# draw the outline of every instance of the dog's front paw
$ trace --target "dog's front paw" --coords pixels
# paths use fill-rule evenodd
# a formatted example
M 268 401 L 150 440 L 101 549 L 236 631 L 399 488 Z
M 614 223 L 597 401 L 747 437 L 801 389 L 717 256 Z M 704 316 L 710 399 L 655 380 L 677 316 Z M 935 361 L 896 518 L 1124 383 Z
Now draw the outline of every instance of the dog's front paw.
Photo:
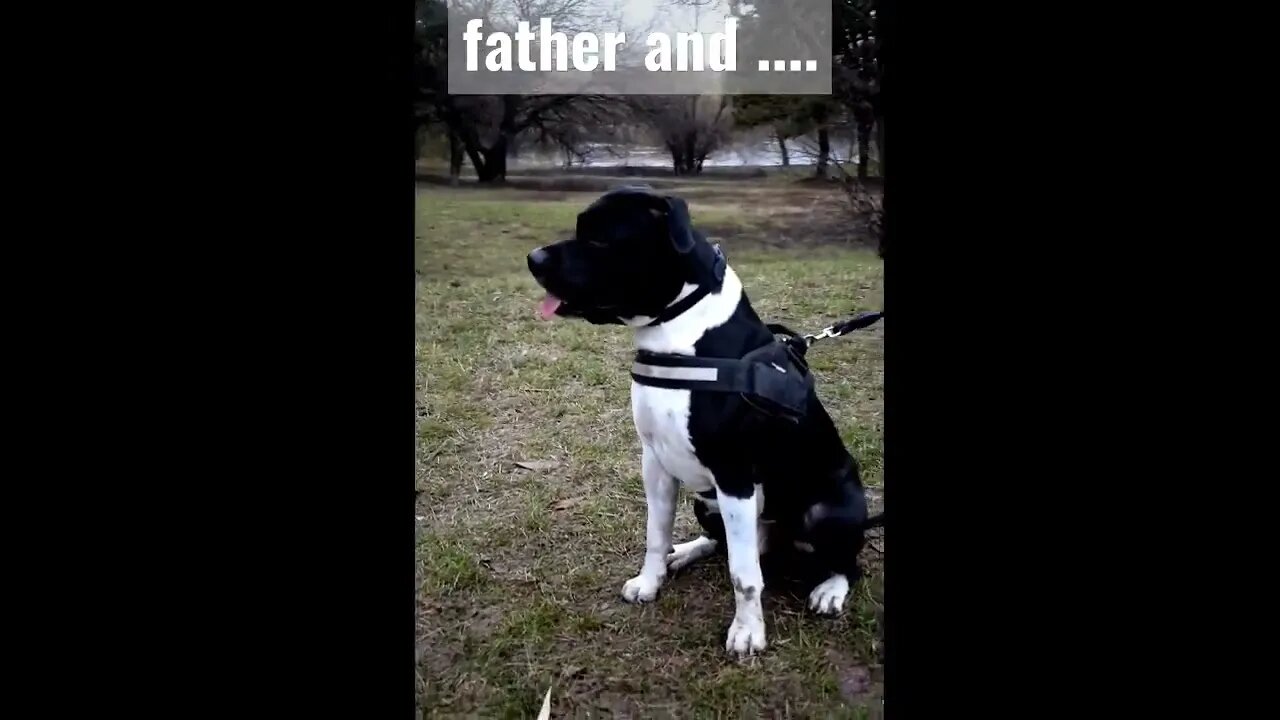
M 766 645 L 765 625 L 762 617 L 747 615 L 737 615 L 729 629 L 725 645 L 727 651 L 742 657 L 765 650 Z
M 814 612 L 824 615 L 836 615 L 842 612 L 849 588 L 848 580 L 844 574 L 833 574 L 830 578 L 818 585 L 811 593 L 809 597 L 809 606 Z
M 622 592 L 623 599 L 631 603 L 644 603 L 654 600 L 661 584 L 661 578 L 641 574 L 625 582 Z

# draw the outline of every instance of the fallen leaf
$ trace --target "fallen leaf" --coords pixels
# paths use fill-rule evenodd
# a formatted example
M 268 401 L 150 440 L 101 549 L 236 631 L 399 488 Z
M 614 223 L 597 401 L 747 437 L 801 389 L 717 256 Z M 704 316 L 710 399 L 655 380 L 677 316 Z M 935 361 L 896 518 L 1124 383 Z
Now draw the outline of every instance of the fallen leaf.
M 540 471 L 550 470 L 559 467 L 558 461 L 544 460 L 538 460 L 536 461 L 519 461 L 514 464 L 529 470 Z
M 543 701 L 541 710 L 538 716 L 538 720 L 549 720 L 551 716 L 551 709 L 550 705 L 551 695 L 551 689 L 549 686 Z

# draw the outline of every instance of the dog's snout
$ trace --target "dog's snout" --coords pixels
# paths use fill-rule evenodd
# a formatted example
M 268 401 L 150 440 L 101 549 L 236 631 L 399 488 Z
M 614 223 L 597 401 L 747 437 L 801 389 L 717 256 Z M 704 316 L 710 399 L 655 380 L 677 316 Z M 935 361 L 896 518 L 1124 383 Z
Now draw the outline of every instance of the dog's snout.
M 528 255 L 528 266 L 531 272 L 536 276 L 542 276 L 546 274 L 550 264 L 551 257 L 550 253 L 543 248 L 537 248 Z

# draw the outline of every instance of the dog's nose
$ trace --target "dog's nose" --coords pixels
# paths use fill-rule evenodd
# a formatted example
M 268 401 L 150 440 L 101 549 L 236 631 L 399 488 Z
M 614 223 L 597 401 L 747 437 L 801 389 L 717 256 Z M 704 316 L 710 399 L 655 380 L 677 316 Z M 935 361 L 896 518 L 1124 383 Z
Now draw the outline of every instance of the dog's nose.
M 530 253 L 528 257 L 528 266 L 531 272 L 538 277 L 546 274 L 550 261 L 550 253 L 543 248 L 537 248 Z

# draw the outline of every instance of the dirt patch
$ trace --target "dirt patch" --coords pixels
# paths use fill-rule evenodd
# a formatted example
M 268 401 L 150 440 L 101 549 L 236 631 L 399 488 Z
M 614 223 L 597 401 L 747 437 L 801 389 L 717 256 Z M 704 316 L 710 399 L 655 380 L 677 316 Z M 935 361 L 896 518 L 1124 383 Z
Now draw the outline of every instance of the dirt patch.
M 836 667 L 835 673 L 841 694 L 845 699 L 854 702 L 864 699 L 872 689 L 873 685 L 871 670 L 863 665 L 849 665 L 847 660 L 837 657 L 832 660 Z
M 816 208 L 811 212 L 780 213 L 751 224 L 718 224 L 698 225 L 712 242 L 722 242 L 727 249 L 736 248 L 764 249 L 813 248 L 828 246 L 875 248 L 875 239 L 860 224 L 852 223 L 841 208 Z

